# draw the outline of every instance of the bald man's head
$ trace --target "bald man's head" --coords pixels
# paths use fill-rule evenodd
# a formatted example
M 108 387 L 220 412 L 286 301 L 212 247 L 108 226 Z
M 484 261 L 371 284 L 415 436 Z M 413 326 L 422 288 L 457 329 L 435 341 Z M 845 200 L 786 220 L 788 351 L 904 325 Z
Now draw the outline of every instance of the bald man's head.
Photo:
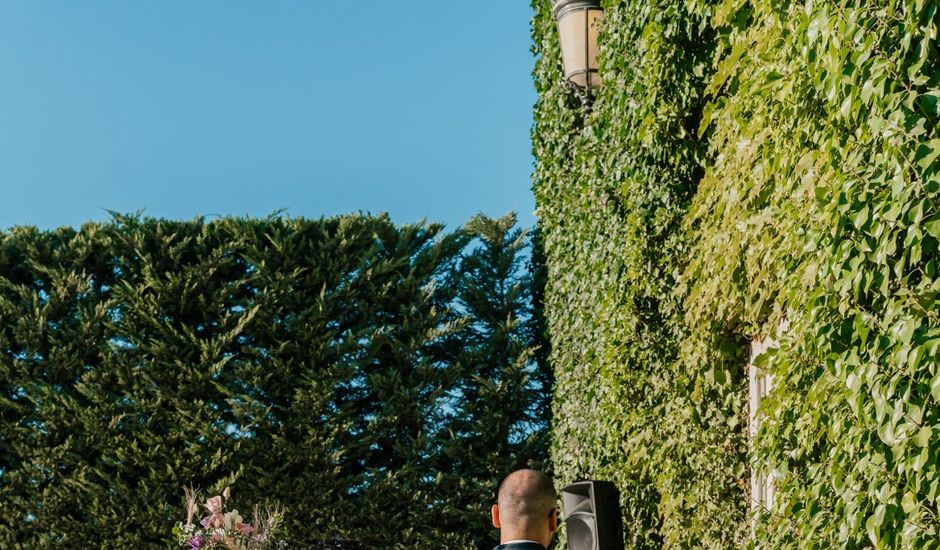
M 524 529 L 546 522 L 553 509 L 557 507 L 557 495 L 550 479 L 544 474 L 535 470 L 527 469 L 521 469 L 509 474 L 500 484 L 497 501 L 500 517 L 503 524 L 509 524 Z

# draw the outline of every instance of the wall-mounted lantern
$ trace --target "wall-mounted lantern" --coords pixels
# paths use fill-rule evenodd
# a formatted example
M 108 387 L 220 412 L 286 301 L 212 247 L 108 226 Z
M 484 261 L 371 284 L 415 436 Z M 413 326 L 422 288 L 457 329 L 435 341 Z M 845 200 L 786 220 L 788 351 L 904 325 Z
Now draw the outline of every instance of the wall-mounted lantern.
M 586 106 L 590 105 L 594 90 L 601 85 L 598 67 L 598 59 L 600 22 L 603 12 L 599 0 L 554 0 L 553 9 L 558 28 L 565 76 L 567 83 L 578 91 Z

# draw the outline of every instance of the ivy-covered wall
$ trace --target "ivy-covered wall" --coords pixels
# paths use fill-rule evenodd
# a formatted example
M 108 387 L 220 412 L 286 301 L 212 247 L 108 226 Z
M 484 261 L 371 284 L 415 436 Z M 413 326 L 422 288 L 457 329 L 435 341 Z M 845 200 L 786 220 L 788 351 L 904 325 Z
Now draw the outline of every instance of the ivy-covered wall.
M 925 1 L 722 2 L 606 1 L 601 61 L 604 86 L 587 116 L 564 85 L 550 0 L 533 1 L 538 100 L 533 138 L 537 162 L 534 183 L 548 269 L 545 305 L 556 377 L 553 456 L 560 484 L 582 477 L 611 478 L 622 489 L 626 537 L 629 547 L 726 547 L 751 543 L 763 547 L 928 547 L 940 540 L 938 454 L 940 450 L 940 400 L 937 250 L 940 233 L 937 117 L 938 111 L 937 2 Z M 757 361 L 774 379 L 760 431 L 753 444 L 747 440 L 747 353 L 750 340 L 773 335 L 782 345 Z M 750 522 L 748 476 L 751 467 L 776 473 L 777 503 Z

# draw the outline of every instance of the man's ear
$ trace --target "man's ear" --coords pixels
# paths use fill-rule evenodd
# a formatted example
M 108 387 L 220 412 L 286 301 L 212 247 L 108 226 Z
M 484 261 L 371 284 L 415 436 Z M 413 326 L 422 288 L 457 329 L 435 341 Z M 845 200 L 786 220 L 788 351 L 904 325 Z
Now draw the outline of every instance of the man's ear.
M 549 520 L 549 527 L 551 534 L 557 531 L 559 527 L 559 522 L 560 512 L 556 507 L 550 515 Z
M 499 516 L 499 509 L 498 505 L 493 505 L 491 509 L 491 515 L 492 523 L 495 528 L 499 529 L 501 528 L 501 524 Z

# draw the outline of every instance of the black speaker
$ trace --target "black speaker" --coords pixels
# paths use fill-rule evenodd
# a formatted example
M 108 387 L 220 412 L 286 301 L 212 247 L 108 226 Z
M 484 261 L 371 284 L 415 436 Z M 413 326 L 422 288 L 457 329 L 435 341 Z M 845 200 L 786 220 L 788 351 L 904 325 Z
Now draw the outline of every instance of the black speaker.
M 623 550 L 622 521 L 619 500 L 619 492 L 612 483 L 604 481 L 582 481 L 566 486 L 561 492 L 566 532 L 569 550 Z

